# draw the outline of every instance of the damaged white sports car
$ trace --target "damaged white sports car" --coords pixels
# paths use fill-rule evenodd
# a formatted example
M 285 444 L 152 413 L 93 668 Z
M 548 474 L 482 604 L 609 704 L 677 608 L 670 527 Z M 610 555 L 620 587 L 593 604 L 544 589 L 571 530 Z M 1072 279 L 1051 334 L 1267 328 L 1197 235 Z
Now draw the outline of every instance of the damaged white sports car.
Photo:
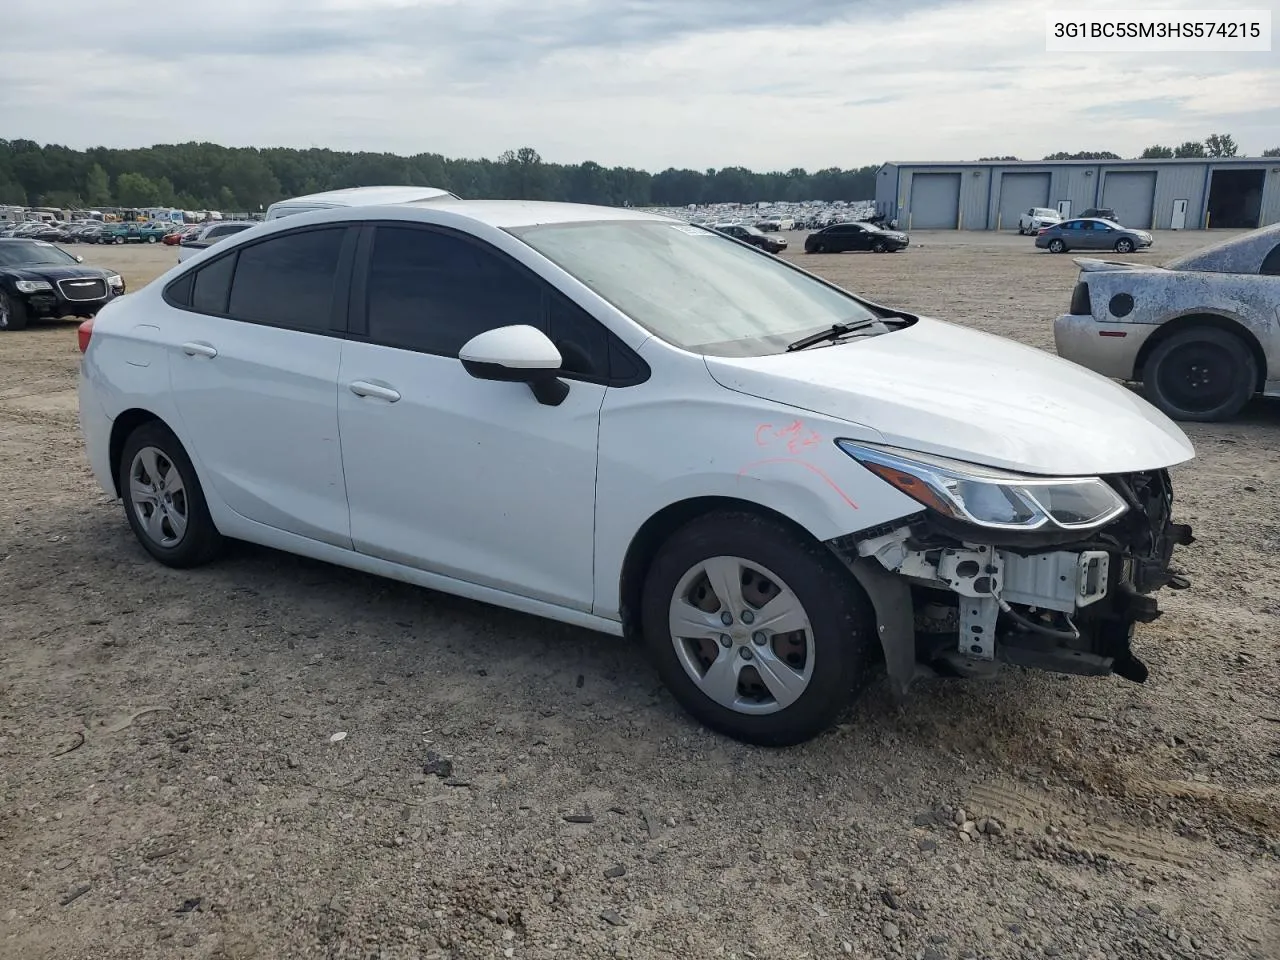
M 1057 354 L 1112 378 L 1142 383 L 1149 400 L 1175 420 L 1220 421 L 1235 416 L 1254 395 L 1280 396 L 1280 228 L 1279 224 L 1255 230 L 1174 260 L 1162 267 L 1079 258 L 1081 272 L 1072 296 L 1070 312 L 1054 322 Z

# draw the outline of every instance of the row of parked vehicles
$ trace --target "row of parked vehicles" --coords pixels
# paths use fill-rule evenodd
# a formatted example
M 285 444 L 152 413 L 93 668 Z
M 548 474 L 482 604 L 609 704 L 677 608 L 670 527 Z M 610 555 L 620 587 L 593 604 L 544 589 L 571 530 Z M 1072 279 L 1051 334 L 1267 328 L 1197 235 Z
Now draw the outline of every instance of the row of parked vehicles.
M 643 638 L 674 698 L 707 726 L 744 741 L 782 746 L 826 730 L 882 663 L 899 696 L 920 676 L 989 676 L 1006 664 L 1143 681 L 1148 673 L 1133 646 L 1134 626 L 1157 617 L 1156 591 L 1190 585 L 1170 560 L 1192 531 L 1176 521 L 1169 468 L 1195 455 L 1182 429 L 1131 391 L 1056 356 L 864 298 L 711 231 L 646 211 L 426 198 L 385 188 L 377 210 L 356 190 L 326 211 L 257 225 L 206 248 L 156 282 L 81 324 L 80 422 L 91 467 L 107 494 L 120 499 L 137 540 L 157 561 L 178 569 L 209 562 L 232 537 L 612 634 Z M 1279 388 L 1274 278 L 1280 271 L 1280 227 L 1271 227 L 1158 270 L 1118 263 L 1084 271 L 1057 330 L 1064 355 L 1078 337 L 1082 359 L 1122 380 L 1154 378 L 1195 399 L 1189 419 L 1216 418 L 1215 390 Z M 27 286 L 61 282 L 54 265 L 17 264 Z M 18 238 L 16 257 L 58 249 Z M 1257 323 L 1239 315 L 1232 299 L 1258 302 Z M 1137 352 L 1105 354 L 1106 344 L 1143 341 Z
M 866 251 L 879 253 L 898 252 L 909 246 L 910 240 L 906 233 L 881 226 L 883 218 L 878 217 L 862 221 L 838 222 L 816 229 L 805 238 L 804 249 L 808 254 L 837 253 L 855 251 Z M 788 250 L 788 241 L 762 230 L 758 224 L 730 223 L 718 223 L 707 226 L 716 231 L 775 254 Z
M 97 220 L 80 220 L 65 223 L 57 221 L 25 221 L 0 227 L 0 238 L 24 238 L 57 243 L 88 243 L 111 244 L 138 243 L 158 243 L 170 234 L 182 229 L 180 224 L 157 222 L 142 223 L 132 222 L 105 222 Z

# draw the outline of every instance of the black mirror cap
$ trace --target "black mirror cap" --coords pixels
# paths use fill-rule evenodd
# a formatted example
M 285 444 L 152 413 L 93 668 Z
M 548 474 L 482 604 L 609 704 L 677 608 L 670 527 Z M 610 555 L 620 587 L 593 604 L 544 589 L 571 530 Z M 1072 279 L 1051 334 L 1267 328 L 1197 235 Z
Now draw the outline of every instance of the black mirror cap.
M 468 374 L 477 379 L 504 382 L 526 382 L 540 404 L 551 406 L 559 406 L 568 395 L 570 390 L 569 385 L 557 376 L 558 370 L 514 368 L 499 364 L 468 360 L 461 360 L 464 368 Z

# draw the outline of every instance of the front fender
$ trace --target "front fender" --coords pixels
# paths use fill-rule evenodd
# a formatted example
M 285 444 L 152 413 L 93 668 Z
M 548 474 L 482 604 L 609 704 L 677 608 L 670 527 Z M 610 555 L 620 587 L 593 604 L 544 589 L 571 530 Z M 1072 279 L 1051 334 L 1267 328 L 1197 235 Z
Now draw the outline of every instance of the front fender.
M 819 542 L 867 529 L 918 512 L 919 505 L 856 463 L 834 443 L 839 437 L 881 443 L 879 435 L 867 428 L 726 390 L 709 379 L 703 396 L 666 397 L 659 383 L 609 392 L 602 410 L 597 478 L 594 614 L 611 619 L 620 616 L 620 578 L 630 544 L 647 521 L 672 505 L 705 497 L 757 505 L 793 520 Z

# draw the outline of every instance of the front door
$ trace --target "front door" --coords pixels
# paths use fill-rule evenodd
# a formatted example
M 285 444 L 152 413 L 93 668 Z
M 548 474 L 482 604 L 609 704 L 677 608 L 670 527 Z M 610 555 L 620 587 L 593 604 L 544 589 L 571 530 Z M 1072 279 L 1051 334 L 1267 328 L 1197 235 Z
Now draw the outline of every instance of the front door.
M 559 407 L 540 404 L 526 384 L 473 379 L 457 358 L 458 350 L 476 334 L 501 326 L 527 323 L 549 332 L 569 362 L 573 356 L 556 329 L 571 309 L 550 286 L 491 246 L 464 235 L 418 225 L 382 224 L 375 229 L 363 279 L 356 279 L 351 335 L 344 345 L 338 387 L 339 422 L 354 549 L 387 560 L 512 593 L 586 611 L 592 603 L 596 456 L 604 384 L 571 379 L 569 395 Z M 576 361 L 589 368 L 594 350 L 588 344 Z
M 180 286 L 170 295 L 184 306 L 167 308 L 157 322 L 170 348 L 170 388 L 180 416 L 180 432 L 202 469 L 202 478 L 231 510 L 250 521 L 350 549 L 349 518 L 338 436 L 336 388 L 345 316 L 345 293 L 356 234 L 341 226 L 292 232 L 244 246 L 197 268 L 190 286 Z

